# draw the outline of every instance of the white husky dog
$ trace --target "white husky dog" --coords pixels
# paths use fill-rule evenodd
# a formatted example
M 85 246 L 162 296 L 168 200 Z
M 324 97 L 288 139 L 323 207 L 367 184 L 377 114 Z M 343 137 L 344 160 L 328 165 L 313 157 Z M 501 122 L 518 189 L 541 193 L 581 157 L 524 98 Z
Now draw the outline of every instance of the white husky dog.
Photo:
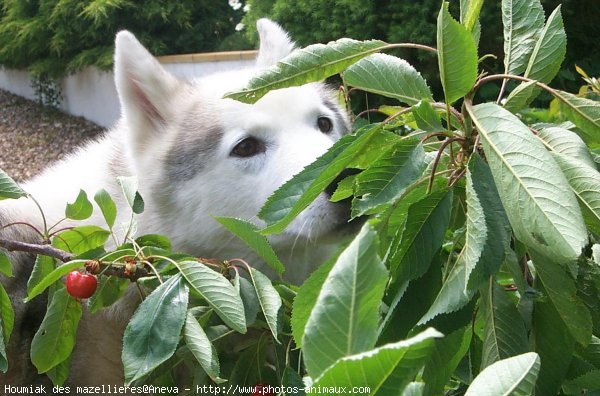
M 285 32 L 274 22 L 263 19 L 258 22 L 260 45 L 256 68 L 208 76 L 191 82 L 181 81 L 169 74 L 136 39 L 131 33 L 124 31 L 117 34 L 115 54 L 115 79 L 123 114 L 117 126 L 99 140 L 92 143 L 23 186 L 42 206 L 50 224 L 64 217 L 65 202 L 72 202 L 82 188 L 91 196 L 103 187 L 117 200 L 120 216 L 115 223 L 125 222 L 129 215 L 115 179 L 121 175 L 137 175 L 146 210 L 138 219 L 138 234 L 157 233 L 169 236 L 175 249 L 200 256 L 224 259 L 238 257 L 260 266 L 259 260 L 211 217 L 230 216 L 252 220 L 260 225 L 256 215 L 267 198 L 278 187 L 322 154 L 348 130 L 348 121 L 334 94 L 320 83 L 272 91 L 252 106 L 221 97 L 227 92 L 241 89 L 256 72 L 275 63 L 293 50 L 294 46 Z M 140 299 L 133 293 L 115 305 L 94 315 L 85 313 L 79 327 L 68 384 L 81 385 L 123 384 L 123 375 L 121 362 L 122 335 L 127 322 Z M 286 272 L 291 280 L 299 281 L 326 257 L 321 242 L 344 227 L 347 221 L 347 207 L 329 202 L 328 193 L 324 193 L 281 234 L 271 239 L 275 248 L 285 260 L 293 248 L 294 263 L 288 263 Z M 44 315 L 45 303 L 41 297 L 27 304 L 22 303 L 34 256 L 19 253 L 11 255 L 15 276 L 1 279 L 9 291 L 16 313 L 15 328 L 9 346 L 9 372 L 0 376 L 0 385 L 30 385 L 42 382 L 29 360 L 30 342 Z M 31 200 L 22 199 L 0 202 L 0 226 L 17 221 L 30 223 L 42 228 L 41 219 Z M 0 238 L 40 242 L 38 237 L 25 227 L 11 226 L 0 232 Z M 100 215 L 96 214 L 89 222 L 104 225 Z

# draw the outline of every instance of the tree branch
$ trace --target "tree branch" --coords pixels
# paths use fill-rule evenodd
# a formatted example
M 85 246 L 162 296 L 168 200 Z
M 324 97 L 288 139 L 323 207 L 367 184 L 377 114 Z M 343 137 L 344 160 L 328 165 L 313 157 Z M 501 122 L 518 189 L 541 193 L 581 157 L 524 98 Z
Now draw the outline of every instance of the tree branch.
M 73 254 L 56 248 L 48 244 L 35 244 L 23 242 L 15 241 L 8 240 L 0 238 L 0 247 L 2 247 L 9 251 L 17 251 L 45 255 L 51 257 L 56 258 L 63 262 L 67 262 L 72 260 L 75 256 Z

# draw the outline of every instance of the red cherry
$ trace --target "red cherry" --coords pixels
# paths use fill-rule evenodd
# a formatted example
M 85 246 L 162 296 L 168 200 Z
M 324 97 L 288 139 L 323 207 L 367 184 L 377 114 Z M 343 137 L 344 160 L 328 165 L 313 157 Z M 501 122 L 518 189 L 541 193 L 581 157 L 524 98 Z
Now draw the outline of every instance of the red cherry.
M 259 383 L 254 386 L 254 390 L 251 396 L 269 396 L 274 395 L 272 394 L 274 393 L 270 392 L 269 385 Z
M 97 285 L 97 278 L 93 275 L 87 274 L 83 274 L 78 271 L 72 271 L 67 275 L 66 282 L 66 287 L 69 294 L 74 297 L 79 298 L 87 298 L 91 297 L 94 293 L 96 289 Z

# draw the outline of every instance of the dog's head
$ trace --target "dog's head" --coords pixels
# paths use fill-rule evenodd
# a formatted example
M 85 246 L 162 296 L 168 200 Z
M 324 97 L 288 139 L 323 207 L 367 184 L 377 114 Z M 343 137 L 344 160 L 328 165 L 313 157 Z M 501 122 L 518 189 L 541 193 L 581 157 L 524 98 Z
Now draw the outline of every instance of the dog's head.
M 258 22 L 260 45 L 256 67 L 246 70 L 210 75 L 191 82 L 180 81 L 165 70 L 129 32 L 120 32 L 116 40 L 115 77 L 122 108 L 121 126 L 127 130 L 128 157 L 133 159 L 132 165 L 140 178 L 140 189 L 150 212 L 142 219 L 152 231 L 166 231 L 178 248 L 199 254 L 219 254 L 215 247 L 226 257 L 233 253 L 221 246 L 232 240 L 211 216 L 229 216 L 247 219 L 260 224 L 257 213 L 268 197 L 281 185 L 326 151 L 349 127 L 346 113 L 340 106 L 334 92 L 321 84 L 310 84 L 270 92 L 252 106 L 222 97 L 225 93 L 242 88 L 257 71 L 272 65 L 292 51 L 294 47 L 287 34 L 275 23 L 264 19 Z M 300 240 L 317 240 L 334 233 L 349 220 L 346 206 L 329 202 L 328 193 L 324 193 L 296 219 L 283 234 L 272 240 L 279 247 L 290 246 Z

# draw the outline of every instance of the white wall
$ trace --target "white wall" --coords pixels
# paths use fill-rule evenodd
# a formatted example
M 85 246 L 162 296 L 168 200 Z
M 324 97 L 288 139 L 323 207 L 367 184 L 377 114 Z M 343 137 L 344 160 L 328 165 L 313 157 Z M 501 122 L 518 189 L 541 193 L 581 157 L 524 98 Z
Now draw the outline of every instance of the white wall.
M 109 128 L 119 119 L 120 109 L 112 72 L 103 72 L 94 67 L 89 67 L 77 73 L 64 78 L 61 82 L 62 97 L 61 110 L 76 116 L 81 116 L 99 125 Z M 170 61 L 162 63 L 164 67 L 174 75 L 183 79 L 190 79 L 221 71 L 234 70 L 250 66 L 254 60 L 247 56 L 232 60 L 229 53 L 223 60 L 198 60 L 191 62 L 187 60 L 182 62 L 173 61 L 178 57 L 168 57 Z M 5 90 L 32 100 L 36 99 L 34 91 L 31 86 L 29 73 L 23 71 L 0 68 L 0 89 Z M 191 57 L 183 55 L 182 59 Z M 212 56 L 209 58 L 219 58 L 219 56 Z

